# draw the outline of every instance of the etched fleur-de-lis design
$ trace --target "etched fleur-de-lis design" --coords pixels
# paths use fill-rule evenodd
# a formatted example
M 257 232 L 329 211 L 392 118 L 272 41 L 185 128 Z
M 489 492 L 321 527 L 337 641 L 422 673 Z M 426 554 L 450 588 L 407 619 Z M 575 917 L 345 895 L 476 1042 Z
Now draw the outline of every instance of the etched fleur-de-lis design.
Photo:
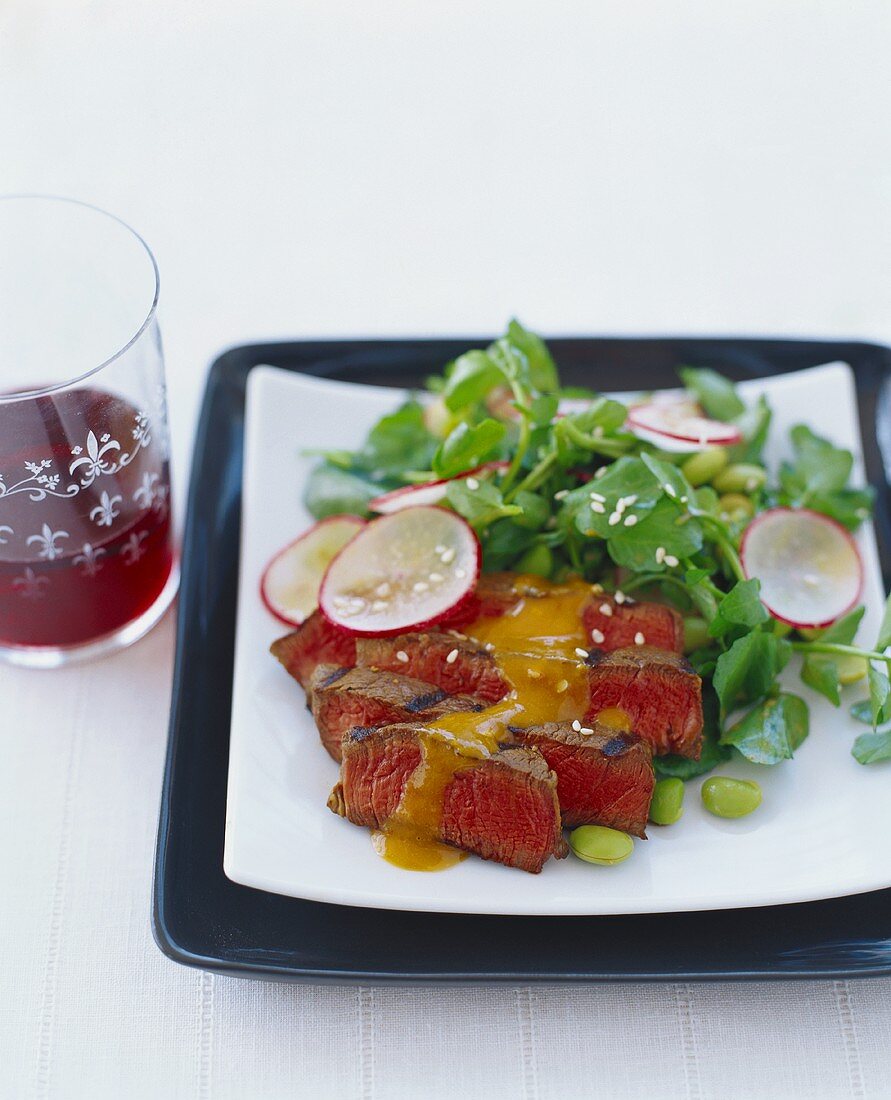
M 106 551 L 100 547 L 95 547 L 89 543 L 85 543 L 81 548 L 80 553 L 73 558 L 73 564 L 82 566 L 82 575 L 88 577 L 94 577 L 102 567 L 102 563 L 98 560 L 106 555 Z
M 10 527 L 6 525 L 0 525 L 0 545 L 8 544 L 9 536 L 14 535 L 14 530 Z
M 146 472 L 143 476 L 141 484 L 135 491 L 133 495 L 134 501 L 147 509 L 154 506 L 158 490 L 159 474 Z
M 36 600 L 42 598 L 45 594 L 45 590 L 49 585 L 49 579 L 35 574 L 32 568 L 26 567 L 22 576 L 15 578 L 12 582 L 12 587 L 17 590 L 24 599 Z
M 122 502 L 122 496 L 118 494 L 110 497 L 107 491 L 103 491 L 100 497 L 100 503 L 90 511 L 90 519 L 99 526 L 111 527 L 115 518 L 121 513 L 115 506 Z
M 48 524 L 43 524 L 41 533 L 30 536 L 26 540 L 28 546 L 39 546 L 38 555 L 41 559 L 52 561 L 61 556 L 62 550 L 57 544 L 58 540 L 70 537 L 67 531 L 53 531 Z
M 81 471 L 81 485 L 86 488 L 93 483 L 97 477 L 104 473 L 108 473 L 113 468 L 113 462 L 105 456 L 112 450 L 120 451 L 120 444 L 106 433 L 102 437 L 101 442 L 91 429 L 87 435 L 86 448 L 86 454 L 82 454 L 80 448 L 72 448 L 72 455 L 79 455 L 69 464 L 69 473 L 72 475 L 83 467 Z
M 166 518 L 169 512 L 169 501 L 170 487 L 166 484 L 160 484 L 156 489 L 153 509 L 158 517 L 162 519 Z
M 122 554 L 127 565 L 132 565 L 139 561 L 144 555 L 146 551 L 141 544 L 147 538 L 147 534 L 144 530 L 140 532 L 132 532 L 129 538 L 122 548 Z
M 151 431 L 150 421 L 146 413 L 138 412 L 135 418 L 135 426 L 132 430 L 132 436 L 137 446 L 137 450 L 141 447 L 148 447 L 151 442 L 150 429 Z

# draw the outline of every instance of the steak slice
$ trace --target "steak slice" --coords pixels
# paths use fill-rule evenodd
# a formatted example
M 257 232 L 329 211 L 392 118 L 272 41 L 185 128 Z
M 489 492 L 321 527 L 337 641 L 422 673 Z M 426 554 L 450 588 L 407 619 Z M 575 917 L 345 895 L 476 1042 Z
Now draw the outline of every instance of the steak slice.
M 517 741 L 527 746 L 537 748 L 556 777 L 558 798 L 564 827 L 594 824 L 613 828 L 644 838 L 649 809 L 655 780 L 650 743 L 632 733 L 623 733 L 593 722 L 591 732 L 575 730 L 569 723 L 552 723 L 524 728 L 510 726 L 510 732 Z
M 489 704 L 497 703 L 510 692 L 511 686 L 502 675 L 492 654 L 478 643 L 453 633 L 431 631 L 399 635 L 395 637 L 358 639 L 356 647 L 356 662 L 357 666 L 379 669 L 413 677 L 434 685 L 451 694 L 460 693 L 472 695 Z
M 311 679 L 312 711 L 324 747 L 335 760 L 341 760 L 341 743 L 345 733 L 356 727 L 374 727 L 413 720 L 431 722 L 455 711 L 481 711 L 484 704 L 467 696 L 451 695 L 432 684 L 412 678 L 364 668 L 341 668 L 330 665 L 319 665 Z
M 521 747 L 506 748 L 483 760 L 463 755 L 453 746 L 456 767 L 441 792 L 441 810 L 434 814 L 433 836 L 427 821 L 419 824 L 418 837 L 438 841 L 512 867 L 538 874 L 550 856 L 561 858 L 568 853 L 562 832 L 554 778 L 539 752 Z M 413 823 L 403 817 L 406 786 L 424 765 L 427 740 L 438 735 L 421 725 L 398 724 L 372 730 L 354 729 L 344 740 L 341 779 L 328 800 L 329 808 L 356 824 L 378 830 L 395 821 L 410 828 Z
M 462 603 L 454 613 L 445 620 L 443 625 L 459 627 L 482 617 L 495 617 L 505 614 L 525 598 L 548 595 L 542 586 L 536 586 L 533 577 L 506 571 L 482 574 L 472 595 Z
M 642 636 L 646 645 L 681 654 L 684 647 L 683 617 L 674 609 L 668 606 L 651 602 L 638 602 L 627 598 L 621 603 L 614 598 L 605 594 L 593 598 L 583 611 L 583 621 L 586 637 L 594 648 L 609 651 L 629 647 L 636 644 L 635 639 L 638 635 Z
M 656 754 L 675 753 L 697 760 L 700 756 L 703 721 L 701 694 L 701 680 L 685 658 L 677 654 L 644 645 L 607 652 L 592 651 L 589 658 L 589 701 L 586 718 L 593 719 L 603 710 L 616 708 L 628 714 L 633 731 L 648 741 Z
M 308 693 L 313 673 L 318 665 L 323 663 L 351 668 L 356 662 L 356 647 L 354 638 L 331 624 L 316 610 L 298 629 L 272 643 L 270 651 Z

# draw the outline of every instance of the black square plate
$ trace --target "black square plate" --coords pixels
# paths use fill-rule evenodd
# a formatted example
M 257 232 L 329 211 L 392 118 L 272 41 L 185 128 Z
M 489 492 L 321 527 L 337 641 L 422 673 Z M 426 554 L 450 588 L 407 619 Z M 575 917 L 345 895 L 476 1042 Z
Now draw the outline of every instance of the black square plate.
M 285 342 L 241 347 L 225 352 L 211 368 L 196 441 L 186 527 L 173 702 L 155 869 L 154 932 L 161 950 L 179 962 L 232 974 L 278 980 L 392 982 L 683 980 L 891 975 L 891 890 L 826 901 L 771 908 L 637 916 L 553 918 L 426 914 L 343 907 L 279 896 L 235 884 L 225 877 L 222 868 L 239 551 L 239 528 L 246 379 L 253 366 L 267 364 L 320 377 L 401 387 L 416 385 L 458 353 L 486 342 L 480 339 Z M 860 343 L 724 339 L 610 339 L 560 338 L 550 342 L 565 381 L 604 390 L 671 386 L 679 364 L 710 365 L 738 379 L 798 370 L 835 360 L 846 360 L 855 371 L 868 478 L 878 491 L 876 522 L 886 588 L 889 580 L 889 489 L 877 440 L 888 431 L 886 383 L 891 373 L 891 348 Z

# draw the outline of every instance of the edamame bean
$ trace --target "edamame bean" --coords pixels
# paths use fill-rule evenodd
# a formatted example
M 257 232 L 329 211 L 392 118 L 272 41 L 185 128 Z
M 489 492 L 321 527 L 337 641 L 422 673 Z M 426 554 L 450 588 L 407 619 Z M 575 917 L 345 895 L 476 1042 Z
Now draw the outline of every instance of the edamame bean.
M 587 862 L 606 866 L 610 866 L 622 862 L 632 854 L 634 843 L 630 836 L 617 830 L 605 827 L 592 825 L 584 825 L 573 830 L 570 834 L 569 840 L 572 851 L 579 858 Z
M 708 644 L 711 639 L 708 628 L 708 624 L 701 618 L 694 616 L 690 616 L 683 619 L 684 635 L 684 651 L 689 653 Z
M 763 467 L 754 464 L 744 463 L 736 463 L 725 467 L 714 479 L 713 483 L 716 490 L 721 494 L 732 493 L 753 493 L 762 488 L 766 481 L 766 472 Z
M 762 798 L 760 786 L 755 781 L 743 780 L 722 776 L 710 778 L 703 783 L 701 790 L 702 801 L 706 810 L 715 816 L 726 818 L 740 818 L 754 811 L 761 804 Z
M 553 554 L 549 547 L 543 544 L 538 544 L 527 550 L 521 557 L 516 565 L 516 572 L 536 575 L 543 577 L 549 577 L 553 566 Z
M 709 482 L 726 467 L 728 460 L 727 451 L 720 447 L 712 447 L 692 455 L 681 464 L 681 471 L 694 488 L 703 485 Z
M 741 522 L 750 518 L 754 513 L 754 505 L 751 498 L 740 493 L 726 493 L 720 497 L 718 503 L 721 515 L 735 522 Z
M 683 782 L 677 778 L 665 778 L 657 781 L 654 787 L 649 814 L 649 820 L 655 824 L 665 826 L 674 824 L 679 821 L 683 814 L 684 786 Z

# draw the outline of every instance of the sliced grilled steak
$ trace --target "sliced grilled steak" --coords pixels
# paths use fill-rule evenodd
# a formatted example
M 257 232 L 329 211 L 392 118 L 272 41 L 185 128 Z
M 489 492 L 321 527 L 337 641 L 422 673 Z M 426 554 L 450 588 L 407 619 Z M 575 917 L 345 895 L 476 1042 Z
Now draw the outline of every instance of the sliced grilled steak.
M 655 780 L 650 744 L 633 733 L 621 733 L 593 722 L 590 733 L 575 731 L 569 723 L 553 723 L 525 728 L 511 727 L 510 732 L 518 742 L 538 749 L 556 776 L 558 797 L 564 826 L 572 828 L 584 824 L 595 824 L 617 829 L 643 838 Z
M 593 719 L 603 710 L 616 708 L 628 714 L 633 731 L 649 742 L 655 754 L 674 753 L 695 759 L 700 755 L 703 720 L 701 697 L 701 681 L 685 658 L 677 654 L 643 645 L 606 653 L 593 650 L 589 658 L 589 675 L 590 697 L 586 718 Z
M 635 645 L 638 635 L 645 639 L 642 644 L 682 654 L 684 645 L 683 618 L 674 608 L 651 602 L 638 602 L 627 598 L 619 604 L 612 596 L 605 595 L 595 596 L 583 611 L 583 621 L 587 643 L 594 648 L 610 651 Z
M 340 668 L 330 665 L 319 665 L 311 679 L 312 711 L 324 746 L 334 760 L 341 760 L 341 744 L 344 734 L 355 727 L 373 727 L 413 720 L 431 722 L 451 712 L 483 710 L 483 704 L 469 696 L 450 695 L 435 685 L 412 678 L 365 668 Z
M 274 642 L 270 648 L 271 652 L 308 693 L 313 673 L 318 665 L 323 663 L 352 668 L 356 662 L 356 652 L 355 639 L 332 625 L 317 610 L 296 630 Z
M 399 673 L 433 684 L 451 694 L 462 693 L 475 696 L 489 705 L 499 701 L 511 691 L 510 684 L 503 677 L 492 654 L 476 642 L 452 633 L 432 631 L 386 638 L 358 639 L 356 649 L 356 662 L 358 666 Z
M 445 621 L 444 625 L 459 627 L 482 617 L 493 617 L 505 614 L 525 598 L 548 595 L 544 589 L 535 585 L 533 577 L 509 572 L 482 573 L 472 596 L 461 605 L 455 614 Z
M 537 874 L 550 856 L 563 857 L 568 852 L 562 833 L 554 778 L 540 754 L 524 747 L 504 749 L 488 759 L 456 758 L 456 770 L 445 784 L 438 821 L 431 838 L 506 865 Z M 404 795 L 408 782 L 424 764 L 425 740 L 437 735 L 419 725 L 399 724 L 372 730 L 353 730 L 344 741 L 341 779 L 328 801 L 329 808 L 354 823 L 375 829 L 384 828 L 394 817 L 401 826 L 412 824 L 396 816 L 404 813 Z M 429 836 L 426 821 L 418 834 Z

